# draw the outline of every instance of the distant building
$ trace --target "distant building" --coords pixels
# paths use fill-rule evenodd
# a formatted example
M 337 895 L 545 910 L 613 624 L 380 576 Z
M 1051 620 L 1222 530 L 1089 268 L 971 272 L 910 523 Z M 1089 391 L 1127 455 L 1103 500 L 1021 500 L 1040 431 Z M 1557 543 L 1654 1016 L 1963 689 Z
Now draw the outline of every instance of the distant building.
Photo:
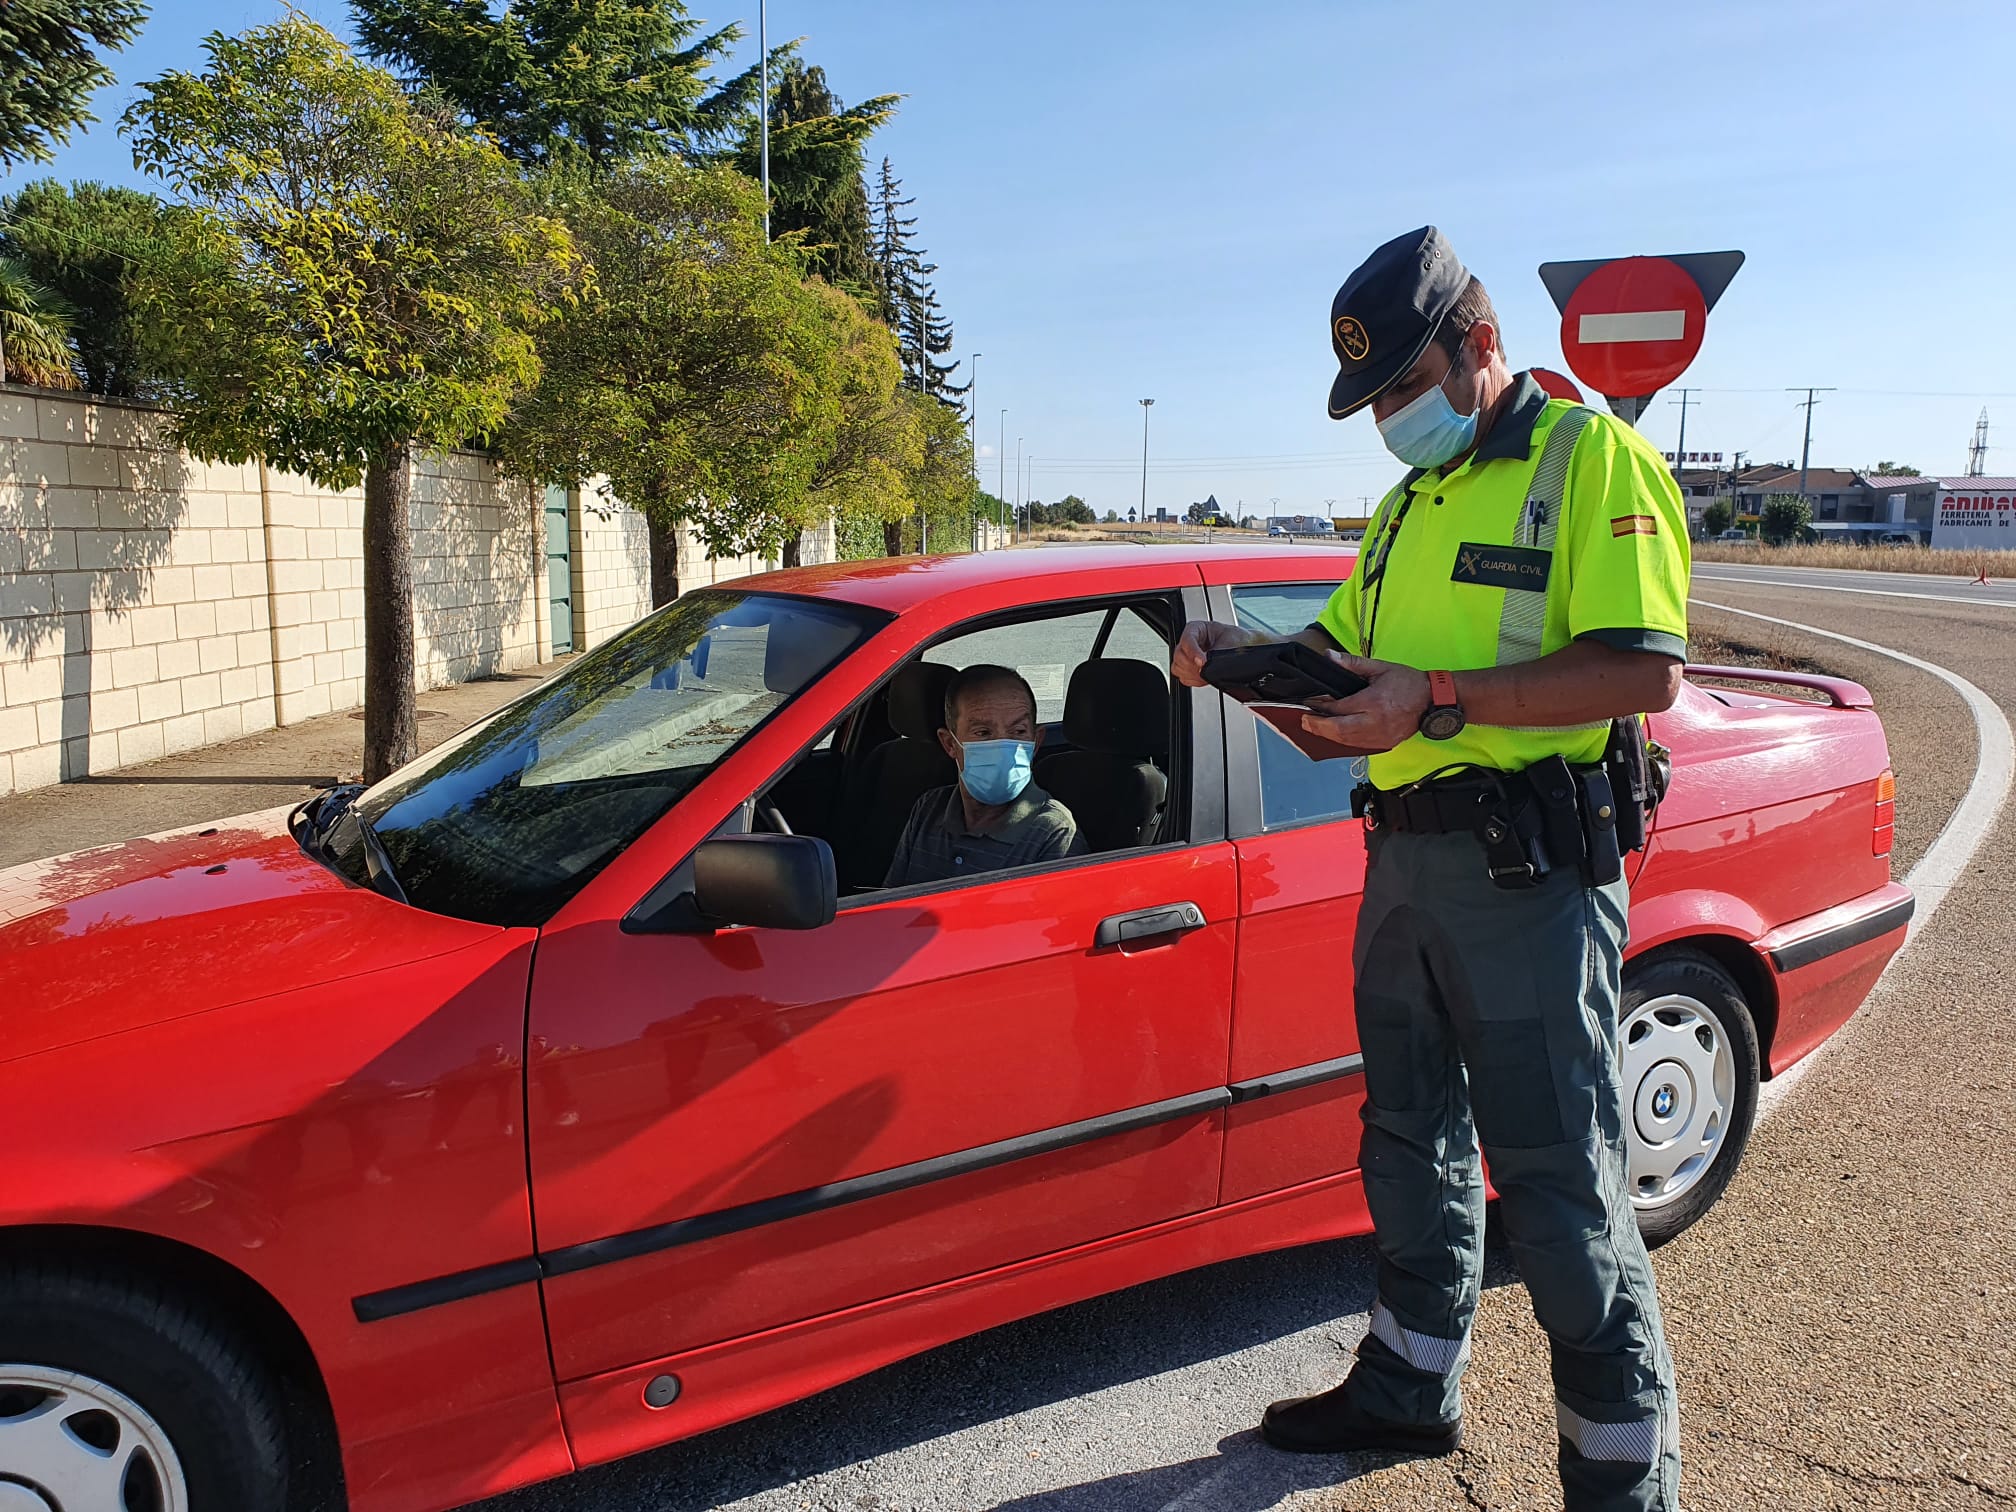
M 1856 470 L 1816 467 L 1807 469 L 1804 494 L 1811 504 L 1815 524 L 1888 524 L 1929 536 L 1943 480 L 1912 474 L 1870 474 Z M 1776 494 L 1801 494 L 1801 471 L 1794 463 L 1767 463 L 1743 467 L 1740 472 L 1729 468 L 1682 468 L 1677 477 L 1691 523 L 1697 526 L 1709 503 L 1733 499 L 1737 517 L 1760 516 L 1765 500 Z

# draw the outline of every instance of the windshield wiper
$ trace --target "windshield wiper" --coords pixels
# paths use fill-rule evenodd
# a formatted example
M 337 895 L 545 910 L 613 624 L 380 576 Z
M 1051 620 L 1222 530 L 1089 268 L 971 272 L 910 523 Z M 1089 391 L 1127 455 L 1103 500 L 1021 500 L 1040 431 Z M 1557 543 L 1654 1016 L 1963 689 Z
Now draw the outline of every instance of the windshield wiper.
M 405 904 L 409 902 L 407 895 L 395 876 L 389 856 L 372 825 L 360 809 L 353 804 L 347 811 L 356 824 L 364 849 L 367 874 L 373 888 L 395 901 Z

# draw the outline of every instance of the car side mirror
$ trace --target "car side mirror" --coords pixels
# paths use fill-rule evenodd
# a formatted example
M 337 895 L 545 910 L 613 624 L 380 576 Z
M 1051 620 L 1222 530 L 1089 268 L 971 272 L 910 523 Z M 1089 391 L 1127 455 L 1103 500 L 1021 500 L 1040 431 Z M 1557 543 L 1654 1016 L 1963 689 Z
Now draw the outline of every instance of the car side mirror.
M 705 933 L 732 926 L 803 930 L 820 928 L 835 918 L 838 893 L 835 862 L 829 844 L 815 837 L 771 834 L 739 834 L 705 840 L 682 867 L 624 919 L 622 928 L 629 933 Z

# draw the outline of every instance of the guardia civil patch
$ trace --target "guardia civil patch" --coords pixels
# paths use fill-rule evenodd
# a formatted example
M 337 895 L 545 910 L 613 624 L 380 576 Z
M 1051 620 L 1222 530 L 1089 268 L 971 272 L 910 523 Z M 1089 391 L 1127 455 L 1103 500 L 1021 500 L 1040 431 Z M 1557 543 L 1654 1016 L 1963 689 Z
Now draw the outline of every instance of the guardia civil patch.
M 1611 521 L 1613 537 L 1622 537 L 1635 534 L 1650 535 L 1658 534 L 1656 517 L 1648 514 L 1639 514 L 1616 518 Z
M 1545 549 L 1462 543 L 1458 548 L 1451 576 L 1452 581 L 1500 588 L 1540 591 L 1546 588 L 1553 554 Z

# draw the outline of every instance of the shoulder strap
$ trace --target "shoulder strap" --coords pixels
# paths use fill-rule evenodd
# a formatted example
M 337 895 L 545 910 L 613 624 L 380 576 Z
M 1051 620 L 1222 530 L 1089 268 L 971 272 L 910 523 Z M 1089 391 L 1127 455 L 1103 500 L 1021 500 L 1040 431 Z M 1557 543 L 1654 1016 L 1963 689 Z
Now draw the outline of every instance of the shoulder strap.
M 1524 519 L 1532 518 L 1531 539 L 1518 543 L 1554 553 L 1565 499 L 1568 468 L 1580 434 L 1597 412 L 1586 406 L 1576 406 L 1560 416 L 1549 431 L 1529 487 Z M 1548 593 L 1507 591 L 1501 617 L 1496 665 L 1500 666 L 1535 660 L 1541 655 Z

